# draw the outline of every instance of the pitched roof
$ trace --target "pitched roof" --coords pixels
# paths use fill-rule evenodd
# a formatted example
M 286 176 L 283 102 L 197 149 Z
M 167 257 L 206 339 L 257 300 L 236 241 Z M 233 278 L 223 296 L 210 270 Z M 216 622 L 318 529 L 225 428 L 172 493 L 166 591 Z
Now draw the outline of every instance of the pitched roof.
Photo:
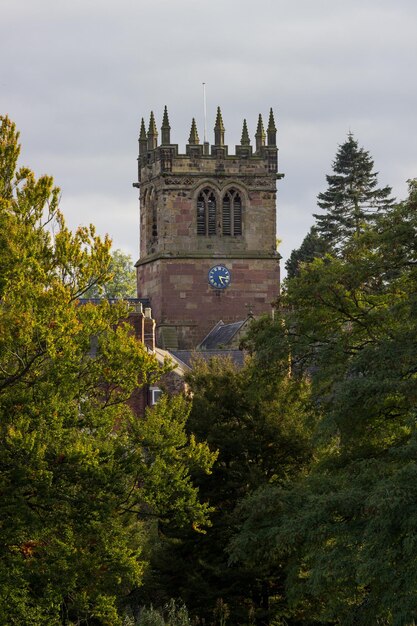
M 204 339 L 197 348 L 200 350 L 215 350 L 221 347 L 227 347 L 233 338 L 246 322 L 246 320 L 242 320 L 234 323 L 226 324 L 222 321 L 219 321 Z
M 171 350 L 167 351 L 174 356 L 176 360 L 180 362 L 189 368 L 193 368 L 193 360 L 197 358 L 201 358 L 207 361 L 214 357 L 220 357 L 231 358 L 234 363 L 239 367 L 243 367 L 245 355 L 241 350 L 206 350 L 202 351 L 198 350 L 189 351 L 185 350 Z

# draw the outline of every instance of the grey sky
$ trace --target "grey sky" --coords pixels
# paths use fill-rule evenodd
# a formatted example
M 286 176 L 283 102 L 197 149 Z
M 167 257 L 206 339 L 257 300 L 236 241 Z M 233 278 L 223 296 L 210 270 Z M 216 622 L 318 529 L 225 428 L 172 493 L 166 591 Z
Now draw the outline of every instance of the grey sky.
M 406 179 L 417 176 L 417 3 L 413 0 L 146 0 L 0 0 L 0 113 L 9 115 L 21 130 L 22 161 L 38 174 L 51 173 L 62 190 L 62 208 L 70 226 L 94 222 L 100 233 L 109 232 L 116 246 L 138 257 L 138 191 L 131 186 L 136 177 L 137 138 L 142 115 L 148 125 L 150 109 L 154 110 L 159 128 L 164 104 L 168 105 L 172 140 L 183 150 L 188 139 L 192 116 L 196 118 L 201 141 L 203 137 L 202 81 L 207 83 L 208 140 L 212 142 L 216 106 L 221 105 L 230 153 L 239 142 L 243 117 L 247 120 L 252 141 L 260 111 L 267 122 L 269 107 L 273 107 L 278 128 L 280 170 L 287 175 L 279 184 L 278 207 L 278 232 L 283 241 L 281 249 L 285 261 L 292 248 L 298 246 L 312 223 L 317 194 L 326 188 L 325 175 L 329 173 L 338 145 L 344 141 L 349 130 L 374 159 L 381 186 L 389 184 L 398 198 L 406 197 Z

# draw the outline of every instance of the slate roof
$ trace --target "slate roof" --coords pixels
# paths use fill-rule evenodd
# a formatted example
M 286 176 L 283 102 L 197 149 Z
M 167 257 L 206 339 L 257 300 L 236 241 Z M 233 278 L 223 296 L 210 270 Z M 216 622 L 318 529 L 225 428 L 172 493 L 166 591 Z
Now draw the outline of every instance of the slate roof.
M 192 368 L 192 361 L 196 358 L 202 358 L 207 361 L 214 357 L 230 357 L 237 367 L 242 367 L 244 363 L 244 353 L 240 350 L 206 350 L 202 351 L 198 350 L 189 351 L 185 350 L 169 350 L 168 352 L 172 354 L 176 359 L 186 365 L 187 367 Z
M 222 321 L 219 321 L 200 344 L 198 347 L 199 350 L 215 350 L 222 346 L 225 347 L 229 345 L 232 339 L 241 328 L 245 324 L 246 320 L 242 320 L 234 323 L 226 324 Z

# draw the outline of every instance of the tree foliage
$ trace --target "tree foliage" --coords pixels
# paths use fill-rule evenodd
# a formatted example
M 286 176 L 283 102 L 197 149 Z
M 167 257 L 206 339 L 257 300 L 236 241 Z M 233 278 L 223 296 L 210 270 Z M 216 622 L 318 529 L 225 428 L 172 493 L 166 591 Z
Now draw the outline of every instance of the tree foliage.
M 137 290 L 136 285 L 136 273 L 131 256 L 118 249 L 112 251 L 108 269 L 108 278 L 104 282 L 98 278 L 96 282 L 87 290 L 83 296 L 85 298 L 105 298 L 109 299 L 132 298 L 136 297 Z
M 336 250 L 343 248 L 345 241 L 362 232 L 366 224 L 372 223 L 377 211 L 391 207 L 394 201 L 391 197 L 391 188 L 387 186 L 383 188 L 378 188 L 377 174 L 374 170 L 374 163 L 368 152 L 360 147 L 350 132 L 347 141 L 340 145 L 333 164 L 333 174 L 326 176 L 328 186 L 327 190 L 318 195 L 318 206 L 326 212 L 322 214 L 314 214 L 318 234 Z
M 328 242 L 323 237 L 318 234 L 317 228 L 313 226 L 302 241 L 300 248 L 293 250 L 286 262 L 285 267 L 287 271 L 287 278 L 293 278 L 299 275 L 301 269 L 303 264 L 312 262 L 316 258 L 320 258 L 330 251 L 330 247 Z
M 239 501 L 262 485 L 270 483 L 284 483 L 305 470 L 311 455 L 309 429 L 303 420 L 308 402 L 308 385 L 302 380 L 297 380 L 288 376 L 288 353 L 280 375 L 273 383 L 249 361 L 240 370 L 229 359 L 218 358 L 196 361 L 188 379 L 193 401 L 188 427 L 198 440 L 207 441 L 211 448 L 219 453 L 210 475 L 195 473 L 194 478 L 203 499 L 207 499 L 214 510 L 211 517 L 212 525 L 207 532 L 196 537 L 187 532 L 171 533 L 162 527 L 164 540 L 152 564 L 153 577 L 146 582 L 147 601 L 161 604 L 165 594 L 173 593 L 184 600 L 191 613 L 210 621 L 222 609 L 226 623 L 243 625 L 255 617 L 262 624 L 269 614 L 269 597 L 281 582 L 281 572 L 272 572 L 267 568 L 230 564 L 227 549 L 228 543 L 241 524 L 236 512 Z
M 42 625 L 86 623 L 116 626 L 121 622 L 120 606 L 133 587 L 141 583 L 145 564 L 142 553 L 150 520 L 200 525 L 206 523 L 207 505 L 201 505 L 190 479 L 191 467 L 208 471 L 213 458 L 204 444 L 198 444 L 184 432 L 189 407 L 183 399 L 162 402 L 139 421 L 126 403 L 136 386 L 155 380 L 164 370 L 131 334 L 129 327 L 121 322 L 129 313 L 125 304 L 78 305 L 78 299 L 97 281 L 104 284 L 110 277 L 110 241 L 97 238 L 92 226 L 70 233 L 58 208 L 59 190 L 48 175 L 37 180 L 28 168 L 16 169 L 19 152 L 18 133 L 7 117 L 0 118 L 0 322 L 0 623 Z M 91 341 L 94 336 L 98 343 L 97 354 L 92 358 Z
M 414 550 L 417 533 L 415 475 L 417 466 L 416 445 L 416 351 L 417 183 L 413 181 L 408 199 L 376 216 L 374 224 L 347 242 L 343 258 L 328 255 L 305 266 L 299 276 L 287 282 L 285 321 L 294 370 L 307 372 L 311 379 L 312 396 L 322 415 L 316 434 L 316 459 L 307 477 L 290 485 L 268 486 L 245 501 L 240 510 L 244 520 L 240 534 L 233 539 L 232 554 L 236 560 L 267 563 L 276 568 L 287 558 L 286 582 L 291 618 L 306 624 L 317 623 L 413 625 L 417 617 L 415 592 L 417 572 Z
M 309 263 L 315 258 L 320 258 L 329 252 L 340 256 L 353 237 L 359 235 L 368 226 L 372 225 L 378 213 L 388 210 L 394 203 L 389 186 L 378 187 L 378 173 L 374 171 L 374 163 L 368 151 L 360 147 L 350 132 L 347 139 L 339 147 L 332 165 L 333 173 L 326 176 L 327 190 L 318 194 L 318 207 L 324 212 L 313 214 L 315 222 L 298 249 L 293 250 L 286 263 L 287 275 L 292 278 L 298 275 L 302 264 Z

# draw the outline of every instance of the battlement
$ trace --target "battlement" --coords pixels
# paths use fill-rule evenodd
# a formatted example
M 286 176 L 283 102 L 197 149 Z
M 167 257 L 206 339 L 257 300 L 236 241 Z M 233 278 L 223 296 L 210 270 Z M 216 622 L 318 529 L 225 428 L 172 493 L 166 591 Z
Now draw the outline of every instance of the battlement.
M 281 178 L 283 174 L 278 174 L 278 150 L 276 142 L 277 131 L 272 108 L 270 110 L 268 126 L 265 134 L 262 117 L 259 113 L 254 149 L 250 142 L 246 120 L 243 120 L 241 143 L 235 146 L 235 154 L 229 154 L 229 147 L 224 143 L 225 131 L 221 111 L 218 106 L 214 130 L 214 144 L 210 145 L 209 142 L 200 143 L 197 126 L 194 117 L 192 120 L 190 133 L 185 153 L 179 153 L 178 144 L 170 144 L 170 128 L 167 107 L 165 106 L 161 130 L 161 142 L 158 144 L 158 133 L 153 111 L 150 115 L 148 131 L 146 131 L 144 119 L 142 118 L 139 138 L 138 181 L 134 186 L 138 187 L 160 176 L 175 180 L 175 176 L 187 175 L 190 181 L 195 177 L 206 176 L 220 178 L 224 177 L 263 176 Z

